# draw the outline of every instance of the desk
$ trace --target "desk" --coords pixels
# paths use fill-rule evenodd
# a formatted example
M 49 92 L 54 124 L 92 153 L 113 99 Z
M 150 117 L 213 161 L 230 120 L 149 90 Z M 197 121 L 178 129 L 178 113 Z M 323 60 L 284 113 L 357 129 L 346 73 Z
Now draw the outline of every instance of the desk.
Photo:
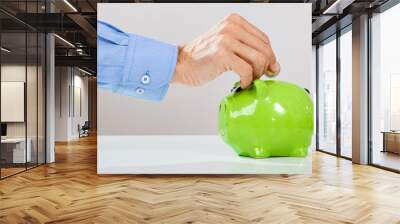
M 255 159 L 239 156 L 227 145 L 222 140 L 219 136 L 201 135 L 176 135 L 122 136 L 110 136 L 98 135 L 97 142 L 97 172 L 100 174 L 307 174 L 311 173 L 311 152 L 306 158 L 298 157 L 277 157 L 261 159 Z
M 30 138 L 26 138 L 28 143 L 26 149 L 26 153 L 25 150 L 25 138 L 4 138 L 6 139 L 1 139 L 2 149 L 2 156 L 3 158 L 8 157 L 10 158 L 6 158 L 6 162 L 11 163 L 20 163 L 31 162 L 31 145 L 32 143 Z M 4 153 L 7 156 L 3 156 Z M 11 156 L 12 153 L 12 158 Z
M 400 154 L 400 131 L 385 131 L 380 133 L 383 133 L 383 148 L 382 152 L 390 152 L 398 154 Z

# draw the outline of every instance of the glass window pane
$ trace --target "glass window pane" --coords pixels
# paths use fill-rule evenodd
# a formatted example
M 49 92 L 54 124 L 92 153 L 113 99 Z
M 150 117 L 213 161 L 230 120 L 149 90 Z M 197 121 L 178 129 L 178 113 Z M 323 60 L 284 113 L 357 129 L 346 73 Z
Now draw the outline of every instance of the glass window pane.
M 400 65 L 399 61 L 400 43 L 400 34 L 398 31 L 398 26 L 400 19 L 400 5 L 397 5 L 392 8 L 380 14 L 374 15 L 372 19 L 372 83 L 372 98 L 371 100 L 372 108 L 371 118 L 372 122 L 372 163 L 398 170 L 400 170 L 400 107 L 399 103 L 400 87 Z
M 335 39 L 323 45 L 320 45 L 318 49 L 318 61 L 319 69 L 318 73 L 319 77 L 318 78 L 318 100 L 319 117 L 318 138 L 319 149 L 332 153 L 336 153 L 336 41 Z
M 26 79 L 27 87 L 27 97 L 26 101 L 27 107 L 27 142 L 29 145 L 31 152 L 30 156 L 31 156 L 30 162 L 27 163 L 28 168 L 32 167 L 37 166 L 38 162 L 38 143 L 37 139 L 38 131 L 38 107 L 37 109 L 38 101 L 38 90 L 37 86 L 38 74 L 38 33 L 34 30 L 28 29 L 27 32 L 27 81 Z M 37 13 L 39 10 L 39 6 L 37 1 L 32 1 L 27 2 L 27 6 L 26 13 Z M 33 17 L 32 20 L 37 20 L 37 17 Z M 37 23 L 37 21 L 32 21 L 33 23 Z
M 27 26 L 22 22 L 12 18 L 0 11 L 0 17 L 8 22 L 0 24 L 0 34 L 1 56 L 0 64 L 1 68 L 1 123 L 2 137 L 0 147 L 0 177 L 2 178 L 16 173 L 45 162 L 45 65 L 45 35 L 39 31 Z M 45 0 L 36 0 L 34 1 L 0 1 L 0 6 L 13 14 L 23 15 L 23 13 L 45 13 Z
M 351 30 L 340 36 L 340 70 L 341 68 L 340 77 L 340 104 L 341 136 L 341 145 L 340 149 L 341 151 L 341 155 L 351 158 L 352 156 L 352 34 Z
M 26 148 L 26 130 L 25 107 L 26 75 L 26 32 L 9 32 L 1 34 L 1 48 L 7 50 L 1 50 L 1 108 L 1 121 L 2 127 L 1 146 L 1 168 L 2 178 L 25 170 L 26 162 L 30 160 L 30 150 Z
M 38 158 L 37 149 L 38 151 L 37 142 L 37 134 L 38 130 L 37 121 L 37 103 L 37 83 L 38 69 L 37 65 L 38 61 L 38 52 L 37 45 L 38 37 L 36 32 L 27 32 L 27 78 L 26 83 L 27 89 L 26 100 L 27 108 L 26 106 L 27 114 L 27 136 L 28 150 L 30 147 L 30 159 L 27 164 L 28 168 L 33 167 L 37 165 L 37 156 Z

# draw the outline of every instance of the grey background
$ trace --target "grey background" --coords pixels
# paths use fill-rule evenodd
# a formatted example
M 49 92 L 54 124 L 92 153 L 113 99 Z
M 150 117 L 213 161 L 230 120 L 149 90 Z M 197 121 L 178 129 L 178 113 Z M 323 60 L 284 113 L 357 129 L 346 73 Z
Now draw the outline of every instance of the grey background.
M 98 19 L 111 23 L 127 32 L 139 34 L 167 42 L 177 44 L 188 42 L 209 29 L 232 12 L 237 12 L 264 31 L 269 35 L 273 48 L 282 67 L 281 73 L 277 79 L 290 81 L 307 88 L 314 94 L 311 54 L 311 4 L 273 4 L 263 3 L 241 4 L 193 4 L 154 4 L 150 3 L 132 4 L 100 3 L 98 7 Z M 145 101 L 116 94 L 98 88 L 98 135 L 132 135 L 173 134 L 217 134 L 217 115 L 219 102 L 228 93 L 234 82 L 239 80 L 238 76 L 232 73 L 227 73 L 205 86 L 193 88 L 175 84 L 171 85 L 164 101 L 160 102 Z

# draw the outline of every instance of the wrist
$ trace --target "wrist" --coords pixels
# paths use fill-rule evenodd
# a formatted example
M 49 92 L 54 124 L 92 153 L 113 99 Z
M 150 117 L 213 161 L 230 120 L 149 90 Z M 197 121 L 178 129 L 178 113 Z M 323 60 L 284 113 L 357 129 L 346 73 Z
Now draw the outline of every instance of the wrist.
M 184 70 L 183 67 L 183 46 L 178 46 L 178 51 L 177 60 L 174 73 L 172 79 L 171 78 L 171 83 L 178 83 L 182 82 L 183 70 Z

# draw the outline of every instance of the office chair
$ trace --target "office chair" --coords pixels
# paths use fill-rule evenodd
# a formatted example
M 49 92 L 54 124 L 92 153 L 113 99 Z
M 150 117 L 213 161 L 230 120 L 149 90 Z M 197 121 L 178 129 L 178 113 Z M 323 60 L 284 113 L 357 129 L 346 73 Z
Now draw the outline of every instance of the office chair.
M 89 134 L 90 124 L 89 126 L 89 121 L 85 121 L 85 122 L 80 128 L 80 125 L 78 124 L 79 138 L 83 137 L 87 137 Z

